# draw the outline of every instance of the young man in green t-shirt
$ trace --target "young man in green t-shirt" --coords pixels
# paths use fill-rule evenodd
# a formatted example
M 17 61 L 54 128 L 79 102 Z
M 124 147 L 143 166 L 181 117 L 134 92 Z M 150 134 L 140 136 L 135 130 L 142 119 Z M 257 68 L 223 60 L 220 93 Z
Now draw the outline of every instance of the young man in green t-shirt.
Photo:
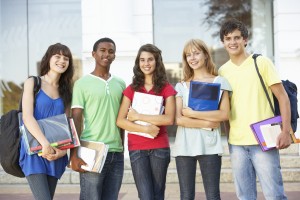
M 111 63 L 115 60 L 116 47 L 114 41 L 109 38 L 102 38 L 94 43 L 92 55 L 95 60 L 95 67 L 93 72 L 84 76 L 75 82 L 73 90 L 72 107 L 72 115 L 80 139 L 90 141 L 99 141 L 109 145 L 109 149 L 105 163 L 101 173 L 87 172 L 80 167 L 86 164 L 82 159 L 77 156 L 77 149 L 72 149 L 70 158 L 72 169 L 80 173 L 80 199 L 102 199 L 117 200 L 123 177 L 124 163 L 124 158 L 121 131 L 116 124 L 116 120 L 122 97 L 122 93 L 126 86 L 123 80 L 113 75 L 109 72 Z
M 279 149 L 287 148 L 291 143 L 289 131 L 291 129 L 290 120 L 290 105 L 288 97 L 272 62 L 266 57 L 260 55 L 257 59 L 258 67 L 267 87 L 269 95 L 274 94 L 279 102 L 282 119 L 282 131 L 277 139 L 277 149 L 263 152 L 257 142 L 250 128 L 250 124 L 272 117 L 273 115 L 257 73 L 255 69 L 254 61 L 251 54 L 247 53 L 245 49 L 248 41 L 248 31 L 245 25 L 236 19 L 232 19 L 225 22 L 222 26 L 220 32 L 220 38 L 223 43 L 225 50 L 229 53 L 230 60 L 220 67 L 219 74 L 228 80 L 232 88 L 230 120 L 229 147 L 236 191 L 238 198 L 242 200 L 251 199 L 257 199 L 256 176 L 257 175 L 266 199 L 278 199 L 283 200 L 287 199 L 284 193 L 282 178 L 280 168 Z

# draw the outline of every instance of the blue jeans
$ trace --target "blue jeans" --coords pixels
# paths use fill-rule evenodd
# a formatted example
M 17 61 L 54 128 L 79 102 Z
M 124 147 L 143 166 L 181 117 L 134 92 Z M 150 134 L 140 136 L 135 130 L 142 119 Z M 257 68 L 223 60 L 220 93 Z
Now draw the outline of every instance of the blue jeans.
M 207 199 L 212 200 L 220 200 L 220 173 L 221 169 L 222 157 L 216 154 L 212 155 L 208 155 L 190 156 L 178 156 L 175 158 L 180 187 L 180 200 L 195 200 L 195 183 L 196 175 L 197 161 L 199 162 L 202 178 L 206 196 Z
M 161 149 L 143 150 L 139 150 L 129 151 L 131 166 L 136 186 L 138 191 L 138 195 L 141 200 L 163 200 L 164 198 L 165 189 L 166 177 L 168 166 L 170 162 L 170 148 L 159 148 Z
M 285 200 L 287 199 L 284 192 L 283 183 L 280 164 L 279 153 L 277 149 L 264 152 L 261 149 L 258 145 L 242 146 L 233 145 L 229 145 L 229 149 L 231 158 L 232 167 L 237 196 L 241 200 L 257 200 L 256 174 L 257 175 L 261 185 L 264 196 L 266 200 Z
M 55 190 L 57 185 L 58 179 L 52 176 L 51 176 L 44 174 L 31 174 L 33 175 L 26 176 L 26 178 L 28 182 L 31 189 L 33 195 L 36 200 L 42 200 L 40 199 L 47 200 L 52 200 L 54 196 Z
M 124 157 L 123 153 L 119 152 L 109 152 L 102 170 L 101 173 L 97 173 L 89 172 L 80 173 L 80 189 L 81 187 L 80 196 L 80 200 L 118 200 L 118 195 L 122 182 L 123 175 L 124 171 Z

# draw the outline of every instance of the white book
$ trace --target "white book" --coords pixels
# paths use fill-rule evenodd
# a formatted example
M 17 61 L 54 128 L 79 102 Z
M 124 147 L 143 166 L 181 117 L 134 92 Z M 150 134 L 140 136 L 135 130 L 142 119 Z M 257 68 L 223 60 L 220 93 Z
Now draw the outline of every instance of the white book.
M 152 115 L 158 115 L 162 114 L 164 109 L 163 102 L 163 97 L 161 96 L 153 95 L 139 92 L 135 92 L 134 95 L 134 97 L 132 103 L 132 108 L 141 114 Z M 129 134 L 134 134 L 139 135 L 145 137 L 154 139 L 154 137 L 149 134 L 140 132 L 129 132 Z M 150 123 L 142 121 L 135 121 L 135 123 L 142 125 L 150 125 Z
M 102 170 L 105 163 L 105 162 L 109 147 L 109 145 L 102 143 L 104 142 L 100 142 L 90 141 L 80 140 L 81 145 L 78 149 L 78 156 L 84 160 L 87 164 L 87 166 L 82 166 L 82 168 L 88 171 L 94 172 L 101 173 Z
M 276 141 L 278 136 L 281 132 L 281 128 L 280 124 L 272 125 L 274 124 L 267 124 L 265 125 L 261 125 L 260 128 L 267 147 L 269 148 L 276 147 Z
M 86 170 L 88 171 L 92 171 L 93 168 L 95 163 L 96 157 L 96 150 L 87 148 L 82 146 L 81 145 L 78 149 L 78 156 L 84 160 L 84 162 L 88 165 L 82 165 L 81 168 Z

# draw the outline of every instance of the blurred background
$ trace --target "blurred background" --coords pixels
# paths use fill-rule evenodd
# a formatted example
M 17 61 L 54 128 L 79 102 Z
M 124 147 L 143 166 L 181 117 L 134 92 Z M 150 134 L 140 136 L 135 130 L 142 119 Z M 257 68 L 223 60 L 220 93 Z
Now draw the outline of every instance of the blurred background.
M 282 78 L 291 80 L 299 85 L 299 75 L 295 73 L 300 64 L 300 21 L 300 1 L 293 0 L 162 0 L 28 0 L 0 0 L 0 111 L 0 115 L 12 109 L 17 108 L 24 80 L 30 75 L 37 75 L 39 71 L 39 62 L 49 45 L 59 42 L 68 46 L 72 52 L 76 69 L 74 80 L 94 70 L 94 60 L 91 53 L 94 42 L 102 37 L 111 37 L 116 43 L 117 48 L 116 59 L 111 66 L 111 73 L 123 78 L 128 86 L 132 80 L 132 69 L 137 52 L 140 46 L 146 43 L 153 43 L 161 49 L 169 80 L 174 86 L 182 77 L 182 52 L 185 42 L 192 38 L 198 38 L 204 40 L 209 47 L 215 62 L 218 67 L 228 60 L 228 56 L 219 39 L 219 32 L 220 24 L 228 18 L 235 17 L 247 24 L 250 31 L 250 42 L 247 48 L 249 52 L 260 53 L 269 57 L 273 60 Z M 169 127 L 169 137 L 174 139 L 176 127 Z

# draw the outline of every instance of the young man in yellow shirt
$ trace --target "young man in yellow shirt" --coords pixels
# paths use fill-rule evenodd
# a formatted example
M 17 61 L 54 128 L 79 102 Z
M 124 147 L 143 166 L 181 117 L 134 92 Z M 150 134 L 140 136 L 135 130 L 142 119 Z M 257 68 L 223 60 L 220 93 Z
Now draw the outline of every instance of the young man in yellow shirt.
M 242 200 L 253 200 L 257 198 L 256 180 L 256 175 L 258 176 L 265 198 L 269 200 L 283 200 L 287 199 L 284 193 L 283 183 L 280 168 L 279 149 L 287 148 L 291 143 L 289 132 L 291 128 L 290 121 L 290 105 L 289 100 L 274 66 L 271 60 L 263 56 L 257 58 L 258 67 L 267 88 L 269 95 L 274 94 L 279 102 L 282 119 L 282 131 L 277 139 L 276 149 L 265 152 L 262 151 L 250 128 L 250 124 L 254 123 L 273 116 L 272 112 L 255 68 L 254 61 L 251 54 L 247 53 L 245 48 L 248 41 L 248 31 L 245 25 L 236 19 L 232 19 L 225 22 L 220 29 L 220 38 L 223 43 L 224 47 L 229 54 L 230 60 L 220 67 L 219 74 L 228 80 L 232 88 L 230 120 L 229 146 L 235 185 L 238 198 Z

